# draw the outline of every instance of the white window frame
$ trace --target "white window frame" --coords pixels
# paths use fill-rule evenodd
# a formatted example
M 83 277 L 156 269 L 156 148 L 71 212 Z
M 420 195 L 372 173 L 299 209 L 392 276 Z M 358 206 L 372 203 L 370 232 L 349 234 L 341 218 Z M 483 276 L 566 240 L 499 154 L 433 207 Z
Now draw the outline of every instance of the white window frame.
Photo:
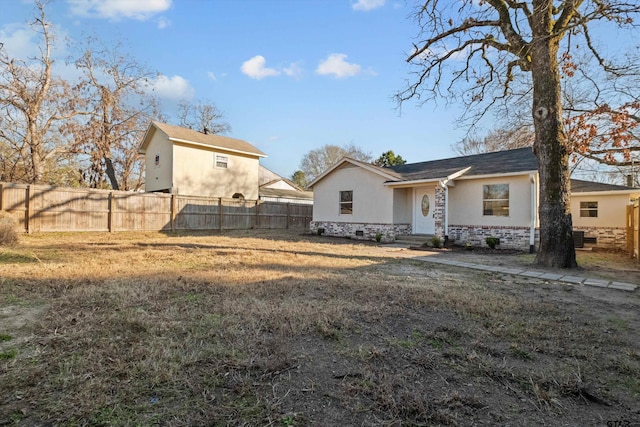
M 489 184 L 483 185 L 482 190 L 482 208 L 483 216 L 493 216 L 508 217 L 510 210 L 510 191 L 508 183 L 500 183 L 498 184 Z M 487 189 L 490 187 L 495 187 L 498 186 L 506 186 L 506 198 L 485 198 L 487 192 L 491 192 Z M 506 200 L 506 209 L 504 209 L 504 206 L 500 207 L 500 202 L 504 203 Z M 487 207 L 487 204 L 491 205 L 490 211 Z
M 218 154 L 216 153 L 214 157 L 214 167 L 217 169 L 228 169 L 229 167 L 229 156 L 227 155 Z M 225 166 L 221 166 L 222 163 Z
M 340 191 L 339 192 L 339 214 L 342 215 L 352 215 L 353 213 L 353 190 L 342 190 Z M 346 193 L 350 193 L 350 199 L 352 200 L 347 201 L 343 201 L 343 192 L 346 196 Z M 342 210 L 345 208 L 346 212 Z
M 598 201 L 591 200 L 589 201 L 580 201 L 580 218 L 598 218 Z M 590 213 L 595 213 L 595 215 L 590 215 Z

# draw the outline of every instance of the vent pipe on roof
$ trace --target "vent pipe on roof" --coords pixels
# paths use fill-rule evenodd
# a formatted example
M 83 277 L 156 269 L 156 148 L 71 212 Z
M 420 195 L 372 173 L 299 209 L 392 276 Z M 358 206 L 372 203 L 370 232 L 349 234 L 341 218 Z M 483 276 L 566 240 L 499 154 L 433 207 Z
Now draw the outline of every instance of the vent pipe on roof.
M 204 127 L 203 129 L 203 133 L 206 135 L 208 135 L 210 131 L 209 130 L 208 128 Z

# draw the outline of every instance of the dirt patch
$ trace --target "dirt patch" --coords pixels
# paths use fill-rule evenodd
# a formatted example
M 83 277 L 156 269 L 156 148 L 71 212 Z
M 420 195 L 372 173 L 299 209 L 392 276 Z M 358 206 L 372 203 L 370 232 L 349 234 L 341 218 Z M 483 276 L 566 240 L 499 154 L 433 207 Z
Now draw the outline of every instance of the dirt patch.
M 209 235 L 100 234 L 25 237 L 22 246 L 0 257 L 0 336 L 10 335 L 1 348 L 11 350 L 0 362 L 0 425 L 296 425 L 300 426 L 487 425 L 587 425 L 638 425 L 640 414 L 640 294 L 431 264 L 415 259 L 426 252 L 277 232 L 258 231 Z M 429 256 L 477 257 L 473 262 L 510 264 L 532 261 L 517 254 L 442 251 Z M 583 259 L 594 271 L 602 267 L 601 261 Z M 39 262 L 22 262 L 28 256 Z

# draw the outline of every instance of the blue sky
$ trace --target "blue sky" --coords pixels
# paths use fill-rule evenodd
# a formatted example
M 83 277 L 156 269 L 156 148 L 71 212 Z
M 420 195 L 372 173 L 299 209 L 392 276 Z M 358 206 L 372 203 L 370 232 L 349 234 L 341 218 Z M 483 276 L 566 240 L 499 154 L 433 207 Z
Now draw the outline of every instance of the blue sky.
M 442 102 L 418 107 L 412 103 L 405 104 L 400 112 L 391 96 L 402 89 L 410 71 L 404 60 L 418 28 L 409 18 L 412 3 L 401 0 L 57 0 L 48 6 L 48 17 L 60 39 L 80 40 L 93 35 L 108 45 L 122 42 L 129 54 L 161 75 L 155 83 L 156 92 L 169 112 L 183 98 L 213 102 L 225 115 L 233 130 L 227 135 L 248 141 L 269 155 L 261 164 L 284 176 L 289 176 L 297 169 L 304 154 L 326 144 L 355 144 L 376 157 L 390 148 L 410 162 L 455 156 L 450 146 L 465 136 L 465 130 L 456 127 L 455 120 L 461 111 Z M 0 38 L 10 52 L 34 52 L 34 40 L 26 25 L 33 15 L 32 2 L 3 0 L 0 21 Z M 68 53 L 61 47 L 57 53 L 61 65 Z

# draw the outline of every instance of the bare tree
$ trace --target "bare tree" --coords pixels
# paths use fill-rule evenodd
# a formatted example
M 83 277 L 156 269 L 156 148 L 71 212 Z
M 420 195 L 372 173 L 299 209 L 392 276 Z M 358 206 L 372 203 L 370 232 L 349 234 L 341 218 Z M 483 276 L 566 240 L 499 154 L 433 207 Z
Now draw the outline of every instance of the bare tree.
M 481 106 L 484 110 L 513 96 L 515 78 L 527 73 L 532 84 L 532 112 L 535 135 L 534 149 L 539 163 L 540 187 L 539 215 L 540 219 L 540 246 L 536 258 L 537 263 L 544 266 L 571 268 L 577 266 L 573 244 L 569 197 L 569 159 L 571 147 L 564 130 L 561 90 L 561 43 L 565 42 L 567 46 L 581 42 L 605 72 L 615 74 L 616 70 L 597 49 L 590 31 L 591 24 L 595 22 L 612 23 L 621 27 L 632 25 L 634 15 L 640 12 L 640 6 L 636 1 L 620 0 L 462 0 L 455 2 L 444 0 L 425 0 L 417 10 L 416 17 L 420 30 L 419 38 L 407 60 L 418 67 L 414 78 L 396 98 L 401 102 L 426 95 L 427 100 L 443 95 L 455 98 L 463 92 L 463 100 L 470 106 Z
M 223 113 L 212 103 L 208 102 L 198 101 L 194 104 L 185 99 L 179 102 L 178 107 L 178 114 L 179 126 L 185 127 L 202 132 L 214 134 L 222 134 L 230 131 L 231 127 L 224 119 Z
M 461 155 L 470 155 L 482 153 L 522 148 L 532 146 L 534 139 L 534 134 L 532 130 L 525 126 L 517 129 L 510 129 L 500 128 L 489 131 L 485 137 L 471 136 L 465 138 L 452 145 L 452 149 Z
M 26 59 L 10 58 L 4 47 L 0 43 L 0 113 L 3 117 L 0 130 L 0 141 L 3 146 L 2 150 L 3 174 L 11 180 L 33 183 L 43 182 L 49 165 L 55 164 L 55 157 L 66 151 L 66 142 L 58 131 L 60 124 L 74 115 L 74 97 L 68 84 L 63 80 L 52 75 L 54 62 L 51 55 L 54 39 L 51 23 L 47 21 L 45 10 L 47 2 L 35 1 L 37 12 L 31 28 L 40 35 L 39 56 Z
M 331 145 L 326 145 L 320 148 L 308 152 L 301 161 L 299 169 L 303 172 L 307 182 L 311 182 L 320 175 L 344 157 L 349 157 L 358 160 L 368 162 L 372 160 L 371 154 L 364 151 L 360 148 L 352 144 L 343 146 Z
M 75 62 L 76 67 L 84 73 L 79 83 L 83 112 L 78 116 L 82 118 L 68 127 L 73 136 L 75 153 L 87 155 L 89 165 L 83 171 L 84 180 L 89 186 L 99 188 L 105 185 L 105 177 L 112 189 L 135 190 L 142 186 L 142 163 L 137 151 L 137 146 L 155 109 L 155 100 L 146 94 L 147 82 L 156 74 L 145 69 L 134 59 L 122 53 L 120 44 L 111 49 L 103 47 L 93 39 L 89 38 L 80 57 Z

